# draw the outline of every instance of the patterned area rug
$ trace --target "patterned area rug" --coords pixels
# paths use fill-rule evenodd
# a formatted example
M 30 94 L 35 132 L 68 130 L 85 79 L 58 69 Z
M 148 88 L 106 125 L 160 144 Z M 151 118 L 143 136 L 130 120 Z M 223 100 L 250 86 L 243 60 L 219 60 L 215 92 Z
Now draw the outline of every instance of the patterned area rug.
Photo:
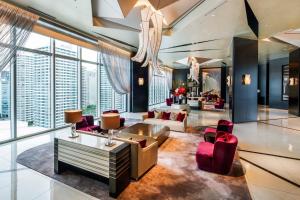
M 170 137 L 159 149 L 158 162 L 155 166 L 138 181 L 132 181 L 128 187 L 119 195 L 118 199 L 141 199 L 145 200 L 162 199 L 189 199 L 193 200 L 208 199 L 227 199 L 242 200 L 251 199 L 244 175 L 243 169 L 238 157 L 235 158 L 233 167 L 229 175 L 225 176 L 207 172 L 198 169 L 195 160 L 195 154 L 198 143 L 204 139 L 200 134 L 191 134 L 187 133 L 171 132 Z M 101 182 L 84 176 L 68 170 L 60 175 L 55 174 L 53 170 L 53 143 L 49 143 L 27 150 L 18 156 L 17 162 L 50 177 L 77 189 L 100 199 L 111 199 L 108 195 L 108 186 Z

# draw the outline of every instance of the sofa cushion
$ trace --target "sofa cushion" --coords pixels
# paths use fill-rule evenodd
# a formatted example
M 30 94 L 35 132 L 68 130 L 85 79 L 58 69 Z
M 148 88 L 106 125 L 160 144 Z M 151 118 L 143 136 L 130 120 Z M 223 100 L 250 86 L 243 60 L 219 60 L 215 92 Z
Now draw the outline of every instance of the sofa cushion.
M 183 113 L 178 113 L 177 117 L 177 121 L 183 122 L 184 118 L 185 118 L 185 114 Z
M 155 116 L 155 115 L 154 111 L 148 111 L 148 118 L 154 118 Z
M 163 112 L 162 115 L 162 119 L 165 120 L 169 120 L 170 118 L 170 114 L 172 113 L 168 112 Z

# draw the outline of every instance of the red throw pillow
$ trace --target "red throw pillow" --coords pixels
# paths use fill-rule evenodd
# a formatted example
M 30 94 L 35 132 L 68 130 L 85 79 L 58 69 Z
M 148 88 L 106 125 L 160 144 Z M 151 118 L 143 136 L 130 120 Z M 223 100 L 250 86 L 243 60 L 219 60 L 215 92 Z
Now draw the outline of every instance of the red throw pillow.
M 162 115 L 162 119 L 165 120 L 169 120 L 170 118 L 171 113 L 169 112 L 163 112 Z
M 148 118 L 154 118 L 155 116 L 154 111 L 148 111 Z
M 140 148 L 145 148 L 146 146 L 146 144 L 147 140 L 145 139 L 138 141 L 140 146 L 142 147 Z
M 179 121 L 183 122 L 184 118 L 185 118 L 185 114 L 183 113 L 179 113 L 177 116 L 177 121 Z

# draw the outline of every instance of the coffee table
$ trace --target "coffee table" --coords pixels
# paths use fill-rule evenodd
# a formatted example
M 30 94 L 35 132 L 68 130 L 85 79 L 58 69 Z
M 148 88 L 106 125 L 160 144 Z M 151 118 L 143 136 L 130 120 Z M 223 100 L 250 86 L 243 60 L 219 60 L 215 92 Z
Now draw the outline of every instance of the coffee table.
M 154 139 L 157 141 L 159 146 L 167 139 L 168 139 L 170 132 L 170 128 L 166 126 L 160 125 L 154 125 L 142 123 L 138 123 L 134 125 L 129 127 L 122 130 L 120 134 L 124 133 L 128 133 L 133 134 L 140 135 L 153 138 Z

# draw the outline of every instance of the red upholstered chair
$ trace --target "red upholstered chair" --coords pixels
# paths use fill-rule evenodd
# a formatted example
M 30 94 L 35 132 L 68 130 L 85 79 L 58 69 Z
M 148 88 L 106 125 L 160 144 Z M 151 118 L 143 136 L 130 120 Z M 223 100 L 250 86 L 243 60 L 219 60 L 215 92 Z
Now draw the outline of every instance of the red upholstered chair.
M 227 133 L 217 138 L 215 143 L 214 144 L 207 142 L 200 142 L 196 153 L 196 163 L 197 161 L 198 168 L 206 171 L 213 172 L 221 174 L 227 174 L 230 172 L 235 154 L 238 142 L 237 138 L 233 135 Z
M 97 130 L 98 132 L 102 132 L 100 131 L 102 130 L 100 126 L 96 125 L 94 125 L 94 117 L 91 115 L 85 115 L 87 116 L 82 116 L 82 120 L 80 122 L 76 123 L 76 130 L 88 131 L 92 132 L 91 131 Z
M 224 131 L 228 133 L 232 134 L 234 124 L 230 121 L 226 120 L 220 120 L 219 119 L 217 128 L 215 128 L 209 127 L 205 129 L 204 133 L 204 137 L 205 141 L 208 141 L 213 143 L 215 141 L 211 139 L 211 136 L 215 137 L 218 131 Z
M 167 106 L 171 106 L 172 104 L 172 98 L 167 98 L 166 101 Z
M 218 99 L 218 100 L 214 105 L 216 110 L 217 109 L 224 109 L 224 103 L 225 105 L 224 101 L 225 103 L 224 99 Z
M 107 110 L 109 111 L 104 111 L 103 114 L 112 113 L 119 113 L 119 111 L 117 110 Z M 120 127 L 124 127 L 125 122 L 125 118 L 120 117 Z

